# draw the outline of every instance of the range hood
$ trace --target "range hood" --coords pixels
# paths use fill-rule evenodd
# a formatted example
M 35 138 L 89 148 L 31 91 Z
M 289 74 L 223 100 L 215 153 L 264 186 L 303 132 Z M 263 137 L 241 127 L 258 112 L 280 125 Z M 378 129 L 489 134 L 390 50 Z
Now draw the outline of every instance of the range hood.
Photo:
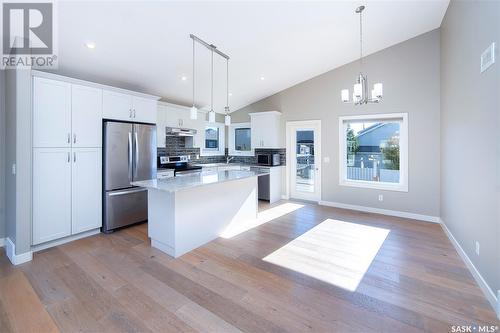
M 166 136 L 182 136 L 191 137 L 195 135 L 196 135 L 197 131 L 194 129 L 180 128 L 170 127 L 166 127 L 165 134 L 166 132 Z

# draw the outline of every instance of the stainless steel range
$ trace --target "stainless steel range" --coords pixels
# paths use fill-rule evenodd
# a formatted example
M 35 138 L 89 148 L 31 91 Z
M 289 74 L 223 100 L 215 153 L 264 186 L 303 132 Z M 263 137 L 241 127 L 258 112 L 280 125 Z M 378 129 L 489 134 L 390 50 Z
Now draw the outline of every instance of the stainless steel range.
M 160 156 L 158 159 L 158 169 L 174 169 L 174 176 L 179 176 L 188 174 L 199 173 L 203 170 L 201 166 L 193 166 L 189 164 L 189 156 Z

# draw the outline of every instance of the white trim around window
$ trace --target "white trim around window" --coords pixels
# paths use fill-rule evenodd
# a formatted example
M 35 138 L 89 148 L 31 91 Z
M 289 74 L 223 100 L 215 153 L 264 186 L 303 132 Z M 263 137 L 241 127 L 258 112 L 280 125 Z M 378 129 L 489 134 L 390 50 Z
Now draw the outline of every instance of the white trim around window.
M 228 154 L 232 156 L 254 156 L 254 148 L 250 147 L 250 150 L 246 151 L 236 150 L 235 147 L 235 131 L 238 129 L 250 129 L 250 133 L 251 131 L 251 124 L 252 123 L 249 122 L 245 123 L 233 123 L 229 126 L 228 139 Z M 250 138 L 250 144 L 251 146 L 251 136 Z
M 339 116 L 339 185 L 362 188 L 408 192 L 408 113 L 391 113 L 389 114 L 355 115 L 356 116 Z M 381 182 L 347 179 L 347 154 L 346 129 L 348 123 L 357 122 L 365 122 L 387 121 L 397 121 L 400 125 L 400 136 L 399 140 L 400 150 L 400 166 L 399 183 Z
M 203 141 L 200 150 L 200 156 L 225 156 L 225 123 L 209 123 L 208 121 L 204 123 L 203 130 L 203 136 L 202 134 Z M 207 127 L 217 127 L 219 132 L 218 145 L 218 149 L 205 149 L 205 135 Z

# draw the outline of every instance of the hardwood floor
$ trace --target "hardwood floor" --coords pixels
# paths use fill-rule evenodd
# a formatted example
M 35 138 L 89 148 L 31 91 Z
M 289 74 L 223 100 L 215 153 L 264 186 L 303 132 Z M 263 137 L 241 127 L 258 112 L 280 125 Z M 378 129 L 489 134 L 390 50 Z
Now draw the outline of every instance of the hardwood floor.
M 499 325 L 493 311 L 462 261 L 439 226 L 435 224 L 300 203 L 296 206 L 281 202 L 271 207 L 261 203 L 260 210 L 266 212 L 268 222 L 228 239 L 220 238 L 177 259 L 173 259 L 150 247 L 147 235 L 147 224 L 142 224 L 107 235 L 101 234 L 36 253 L 32 262 L 14 268 L 0 251 L 0 332 L 77 332 L 369 332 L 451 332 L 451 325 Z M 365 262 L 352 267 L 366 252 L 360 252 L 354 258 L 351 252 L 362 247 L 370 238 L 357 238 L 361 231 L 389 230 L 381 246 L 365 247 L 375 257 L 364 273 Z M 289 269 L 285 261 L 279 261 L 291 254 L 296 255 L 296 248 L 306 257 L 305 264 Z M 349 280 L 359 276 L 361 280 L 349 284 L 354 291 L 335 285 L 337 277 Z M 327 228 L 313 228 L 328 219 L 338 222 Z M 321 273 L 329 273 L 337 273 L 324 279 Z M 329 264 L 327 259 L 334 256 L 335 260 Z M 264 260 L 269 255 L 274 263 Z M 311 277 L 313 270 L 317 278 Z

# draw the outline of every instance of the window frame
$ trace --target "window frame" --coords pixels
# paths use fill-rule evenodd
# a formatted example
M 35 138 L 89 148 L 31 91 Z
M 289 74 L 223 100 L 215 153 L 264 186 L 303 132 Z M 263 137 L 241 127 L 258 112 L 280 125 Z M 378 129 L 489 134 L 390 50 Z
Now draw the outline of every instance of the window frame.
M 228 154 L 231 156 L 254 156 L 254 148 L 252 145 L 251 135 L 252 136 L 251 124 L 252 123 L 249 122 L 245 123 L 232 123 L 229 127 L 228 139 L 229 141 L 229 149 Z M 236 136 L 234 132 L 238 129 L 242 129 L 242 128 L 246 129 L 246 128 L 250 129 L 250 150 L 248 151 L 242 151 L 236 150 L 235 143 Z
M 200 156 L 225 156 L 225 124 L 216 122 L 212 123 L 205 121 L 203 127 L 203 137 L 202 146 L 200 149 Z M 212 148 L 205 148 L 206 140 L 206 131 L 207 127 L 218 127 L 219 136 L 218 149 Z
M 386 114 L 374 114 L 366 115 L 344 116 L 339 117 L 339 185 L 343 186 L 393 191 L 408 192 L 408 157 L 409 153 L 408 140 L 408 113 L 388 113 Z M 400 124 L 400 137 L 399 141 L 400 149 L 400 174 L 399 183 L 379 182 L 347 179 L 347 151 L 346 128 L 348 122 L 355 121 L 379 121 L 384 122 L 397 120 Z

